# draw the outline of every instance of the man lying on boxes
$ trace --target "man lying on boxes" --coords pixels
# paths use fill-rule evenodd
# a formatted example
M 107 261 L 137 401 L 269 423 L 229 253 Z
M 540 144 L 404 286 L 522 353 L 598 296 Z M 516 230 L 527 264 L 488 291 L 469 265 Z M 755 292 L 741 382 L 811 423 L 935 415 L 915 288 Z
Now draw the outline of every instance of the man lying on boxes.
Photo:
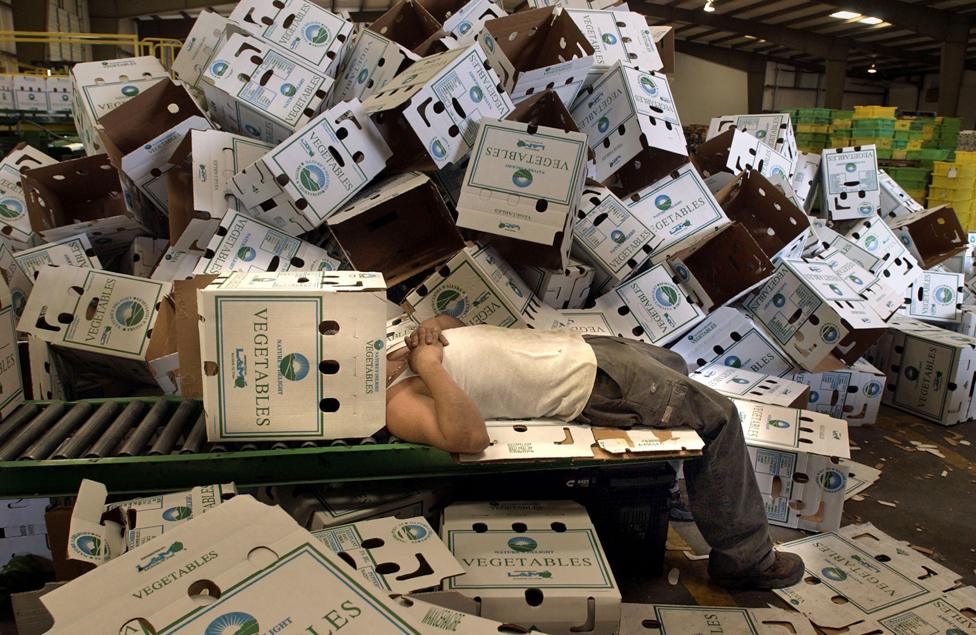
M 776 589 L 796 584 L 805 571 L 799 556 L 773 551 L 764 506 L 749 461 L 736 408 L 730 400 L 687 377 L 683 358 L 667 350 L 623 338 L 581 335 L 573 332 L 465 326 L 455 318 L 443 315 L 423 322 L 406 340 L 407 346 L 388 355 L 387 423 L 390 433 L 412 442 L 428 444 L 452 452 L 479 453 L 490 443 L 484 419 L 551 418 L 610 426 L 628 426 L 647 423 L 664 427 L 691 427 L 706 442 L 702 459 L 685 463 L 684 471 L 695 521 L 711 547 L 708 572 L 716 583 L 731 588 Z

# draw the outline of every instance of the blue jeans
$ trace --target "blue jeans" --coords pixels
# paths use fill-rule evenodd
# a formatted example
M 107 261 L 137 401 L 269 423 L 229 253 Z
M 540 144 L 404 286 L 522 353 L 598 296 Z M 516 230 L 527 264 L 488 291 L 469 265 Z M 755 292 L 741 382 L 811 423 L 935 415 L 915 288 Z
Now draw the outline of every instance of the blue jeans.
M 700 435 L 705 444 L 702 459 L 686 460 L 684 469 L 691 510 L 698 528 L 710 546 L 709 570 L 712 574 L 727 575 L 759 572 L 772 564 L 774 557 L 764 506 L 744 442 L 739 415 L 730 399 L 686 377 L 686 362 L 676 353 L 635 340 L 598 336 L 586 336 L 586 340 L 593 348 L 599 368 L 593 391 L 579 420 L 592 425 L 619 427 L 639 425 L 658 427 L 690 427 Z

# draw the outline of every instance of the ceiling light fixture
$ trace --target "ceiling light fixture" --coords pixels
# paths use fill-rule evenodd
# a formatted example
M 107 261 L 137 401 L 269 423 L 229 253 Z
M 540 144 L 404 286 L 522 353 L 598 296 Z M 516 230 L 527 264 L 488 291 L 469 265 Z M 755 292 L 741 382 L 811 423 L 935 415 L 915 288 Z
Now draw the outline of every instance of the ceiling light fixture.
M 704 6 L 703 10 L 708 13 L 711 13 L 715 11 L 714 2 L 714 0 L 706 0 L 705 6 Z
M 861 17 L 861 14 L 855 12 L 843 10 L 830 14 L 830 17 L 843 20 L 849 20 L 855 18 Z
M 878 70 L 875 63 L 872 63 L 870 67 L 867 69 L 867 73 L 870 74 L 875 74 L 879 71 Z
M 858 22 L 862 24 L 874 26 L 882 23 L 883 21 L 882 19 L 875 17 L 871 17 L 869 16 L 861 18 Z

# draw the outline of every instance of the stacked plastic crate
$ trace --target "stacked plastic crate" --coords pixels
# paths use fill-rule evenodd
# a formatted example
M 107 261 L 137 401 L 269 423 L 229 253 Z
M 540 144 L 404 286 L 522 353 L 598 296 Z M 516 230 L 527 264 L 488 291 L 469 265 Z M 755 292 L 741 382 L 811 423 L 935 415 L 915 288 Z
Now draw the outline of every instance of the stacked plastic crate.
M 833 111 L 829 109 L 813 108 L 790 111 L 795 127 L 795 133 L 798 149 L 803 152 L 810 153 L 819 153 L 830 145 L 830 135 Z
M 921 202 L 926 199 L 928 186 L 931 175 L 931 170 L 927 168 L 911 167 L 900 167 L 886 166 L 884 169 L 909 195 L 917 201 Z
M 965 229 L 972 230 L 976 225 L 973 218 L 974 204 L 976 197 L 976 153 L 966 152 L 959 152 L 954 162 L 936 161 L 934 165 L 932 180 L 928 195 L 927 206 L 932 207 L 940 205 L 948 205 L 953 208 Z
M 832 114 L 832 118 L 830 130 L 830 140 L 829 144 L 831 148 L 851 147 L 851 138 L 853 123 L 853 111 L 838 110 L 834 110 Z
M 870 106 L 856 106 L 854 111 L 852 128 L 851 143 L 854 146 L 868 145 L 872 144 L 876 146 L 878 159 L 891 159 L 896 121 L 896 107 Z
M 938 148 L 955 150 L 957 146 L 961 125 L 961 120 L 956 117 L 939 117 L 937 120 L 937 132 L 935 140 Z

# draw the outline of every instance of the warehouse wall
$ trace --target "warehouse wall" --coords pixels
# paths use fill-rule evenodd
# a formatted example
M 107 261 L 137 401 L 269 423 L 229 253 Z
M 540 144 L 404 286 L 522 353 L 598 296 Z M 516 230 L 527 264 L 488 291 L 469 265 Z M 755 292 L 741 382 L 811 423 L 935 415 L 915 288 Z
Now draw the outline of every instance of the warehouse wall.
M 747 73 L 676 52 L 675 73 L 670 79 L 673 95 L 683 124 L 708 124 L 713 117 L 734 113 L 744 113 L 748 111 Z
M 924 79 L 923 87 L 920 96 L 917 86 L 905 84 L 901 84 L 891 89 L 889 97 L 890 105 L 909 110 L 937 111 L 937 90 L 939 82 L 937 74 L 929 74 Z M 959 115 L 962 119 L 963 129 L 971 129 L 976 128 L 976 71 L 966 71 L 964 75 L 960 101 Z

